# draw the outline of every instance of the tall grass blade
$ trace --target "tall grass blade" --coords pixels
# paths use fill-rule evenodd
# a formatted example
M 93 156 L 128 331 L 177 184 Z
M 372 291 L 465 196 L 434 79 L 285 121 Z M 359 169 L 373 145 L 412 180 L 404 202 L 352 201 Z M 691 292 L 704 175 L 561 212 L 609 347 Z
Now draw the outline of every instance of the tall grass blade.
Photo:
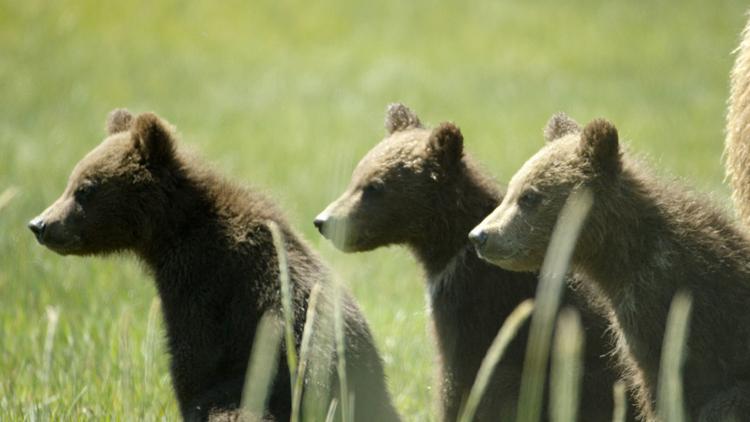
M 507 346 L 517 333 L 519 329 L 525 322 L 531 314 L 533 307 L 533 299 L 527 299 L 519 304 L 504 322 L 485 356 L 479 369 L 474 383 L 472 387 L 464 408 L 459 419 L 460 422 L 471 422 L 497 364 L 501 359 Z
M 257 327 L 245 381 L 241 407 L 241 415 L 250 420 L 262 418 L 268 397 L 268 391 L 276 373 L 280 343 L 282 334 L 282 324 L 276 316 L 266 313 L 261 319 Z
M 88 386 L 84 386 L 81 390 L 75 397 L 68 406 L 67 410 L 66 410 L 64 419 L 69 420 L 71 414 L 80 400 L 81 400 L 85 393 L 87 392 Z
M 271 232 L 278 262 L 281 293 L 285 330 L 285 342 L 287 355 L 287 359 L 290 375 L 291 388 L 294 389 L 296 382 L 297 359 L 294 329 L 294 312 L 292 306 L 292 295 L 284 236 L 277 223 L 269 220 L 268 225 Z
M 3 209 L 12 201 L 19 191 L 18 188 L 11 186 L 3 191 L 0 195 L 0 211 Z
M 330 403 L 327 414 L 326 415 L 325 422 L 333 422 L 335 417 L 338 402 L 336 398 L 333 398 Z
M 56 307 L 47 307 L 46 311 L 47 323 L 47 328 L 43 350 L 42 362 L 43 362 L 42 380 L 45 385 L 49 385 L 49 376 L 51 368 L 51 362 L 54 343 L 54 339 L 59 320 L 60 310 Z
M 613 415 L 612 422 L 625 422 L 626 420 L 627 405 L 626 386 L 622 380 L 619 380 L 614 383 L 613 387 L 614 403 Z
M 333 285 L 334 297 L 334 331 L 336 348 L 337 364 L 337 371 L 339 380 L 340 402 L 342 422 L 348 422 L 353 420 L 353 409 L 351 407 L 353 399 L 349 396 L 346 363 L 345 337 L 344 330 L 345 331 L 342 307 L 342 287 L 339 280 L 334 279 Z
M 518 413 L 518 420 L 522 422 L 537 422 L 541 415 L 545 376 L 554 321 L 559 306 L 560 296 L 571 256 L 584 221 L 593 203 L 593 196 L 590 190 L 582 188 L 573 191 L 563 207 L 552 235 L 541 270 L 539 283 L 537 290 L 536 304 L 532 319 L 521 384 Z
M 298 422 L 300 417 L 300 410 L 302 393 L 310 351 L 311 343 L 315 324 L 317 303 L 321 288 L 320 284 L 316 283 L 311 290 L 308 301 L 306 317 L 300 348 L 299 365 L 297 371 L 297 377 L 293 392 L 291 422 Z
M 332 283 L 326 282 L 313 289 L 321 289 L 316 298 L 314 320 L 310 324 L 314 329 L 307 332 L 310 338 L 306 341 L 310 343 L 306 348 L 305 366 L 303 383 L 304 387 L 302 398 L 302 416 L 304 420 L 324 420 L 329 408 L 332 390 L 332 383 L 337 383 L 338 375 L 334 365 L 335 344 L 334 325 L 334 313 L 333 304 L 335 297 Z M 302 344 L 300 344 L 300 361 L 302 358 Z M 311 304 L 308 302 L 308 313 L 310 310 Z
M 117 354 L 120 373 L 119 381 L 123 393 L 121 396 L 121 406 L 125 409 L 131 409 L 133 387 L 131 353 L 131 332 L 130 334 L 131 314 L 129 310 L 126 306 L 122 311 L 119 318 L 117 330 L 118 340 L 118 349 Z
M 147 387 L 151 385 L 151 379 L 155 363 L 155 358 L 154 360 L 157 338 L 157 328 L 159 313 L 161 306 L 161 300 L 155 296 L 151 303 L 147 320 L 146 335 L 144 340 L 142 352 L 144 357 L 144 383 Z
M 576 310 L 570 308 L 562 310 L 559 317 L 555 334 L 555 341 L 552 358 L 550 409 L 550 419 L 554 422 L 572 422 L 576 421 L 579 402 L 579 394 L 582 371 L 582 364 L 581 352 L 583 348 L 584 336 L 579 315 Z
M 689 318 L 692 304 L 692 300 L 689 294 L 685 292 L 678 292 L 673 299 L 668 316 L 667 321 L 661 359 L 657 399 L 657 413 L 662 421 L 681 422 L 685 420 L 681 371 L 685 356 L 684 352 L 689 330 Z

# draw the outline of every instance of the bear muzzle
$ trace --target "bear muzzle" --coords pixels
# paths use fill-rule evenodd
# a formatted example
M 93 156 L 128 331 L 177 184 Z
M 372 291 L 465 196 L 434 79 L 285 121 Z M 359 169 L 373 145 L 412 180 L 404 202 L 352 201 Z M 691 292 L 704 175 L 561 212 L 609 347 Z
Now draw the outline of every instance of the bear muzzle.
M 314 219 L 313 223 L 323 237 L 331 241 L 335 247 L 345 252 L 351 252 L 359 250 L 357 247 L 357 239 L 353 234 L 350 220 L 347 218 L 341 218 L 333 216 L 325 210 Z
M 28 222 L 27 227 L 34 233 L 35 237 L 40 244 L 44 244 L 44 235 L 46 226 L 45 222 L 40 215 Z
M 322 215 L 324 214 L 320 214 L 314 219 L 313 223 L 317 230 L 318 230 L 322 235 L 324 230 L 324 226 L 327 220 L 327 216 Z
M 473 245 L 477 255 L 484 260 L 503 267 L 510 261 L 518 257 L 522 253 L 519 249 L 514 247 L 502 237 L 491 231 L 485 230 L 481 225 L 476 227 L 469 233 L 468 237 Z
M 486 242 L 488 237 L 487 233 L 483 230 L 481 228 L 477 227 L 470 232 L 468 237 L 470 241 L 474 244 L 476 249 L 479 250 Z
M 62 255 L 75 254 L 81 252 L 82 244 L 80 235 L 73 233 L 60 221 L 50 221 L 44 218 L 44 213 L 28 222 L 27 226 L 35 236 L 38 243 L 57 253 Z

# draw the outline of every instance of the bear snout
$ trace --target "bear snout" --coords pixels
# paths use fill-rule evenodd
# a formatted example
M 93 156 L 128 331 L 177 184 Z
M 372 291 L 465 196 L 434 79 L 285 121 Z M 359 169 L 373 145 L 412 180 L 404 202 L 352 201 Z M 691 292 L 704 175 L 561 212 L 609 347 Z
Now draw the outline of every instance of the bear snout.
M 37 240 L 41 244 L 43 244 L 44 236 L 46 226 L 45 222 L 40 215 L 28 222 L 27 226 L 34 234 Z
M 345 251 L 350 251 L 353 246 L 351 242 L 354 240 L 351 233 L 350 220 L 346 217 L 341 217 L 330 214 L 328 211 L 324 211 L 314 219 L 313 223 L 323 237 L 329 240 L 339 249 Z
M 35 236 L 38 243 L 43 246 L 62 255 L 71 254 L 79 251 L 82 246 L 80 233 L 71 231 L 69 225 L 64 222 L 52 217 L 46 211 L 28 222 L 27 226 Z
M 478 256 L 484 260 L 501 266 L 500 263 L 517 258 L 520 252 L 516 246 L 515 248 L 516 243 L 512 242 L 505 236 L 500 235 L 492 229 L 485 230 L 481 225 L 472 230 L 468 236 L 473 245 Z
M 469 233 L 469 238 L 471 242 L 475 245 L 475 248 L 480 249 L 486 242 L 488 237 L 487 233 L 483 230 L 478 227 L 474 229 Z
M 313 223 L 314 225 L 321 234 L 323 234 L 323 232 L 324 226 L 327 220 L 327 216 L 324 215 L 324 214 L 320 214 L 314 219 Z

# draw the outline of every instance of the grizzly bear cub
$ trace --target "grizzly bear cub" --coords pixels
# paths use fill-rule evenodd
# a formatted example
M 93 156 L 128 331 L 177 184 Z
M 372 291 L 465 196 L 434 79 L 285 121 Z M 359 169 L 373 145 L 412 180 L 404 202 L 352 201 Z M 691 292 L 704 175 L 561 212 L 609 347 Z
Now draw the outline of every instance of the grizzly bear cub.
M 684 407 L 691 420 L 747 420 L 750 415 L 750 271 L 750 242 L 731 220 L 705 200 L 674 185 L 661 182 L 619 148 L 617 129 L 607 120 L 595 120 L 582 129 L 566 115 L 559 114 L 552 117 L 546 131 L 549 142 L 514 175 L 503 203 L 475 229 L 476 248 L 483 257 L 508 270 L 530 271 L 539 269 L 557 217 L 566 199 L 575 189 L 587 188 L 593 193 L 594 202 L 574 249 L 571 266 L 584 283 L 589 283 L 608 305 L 612 328 L 617 332 L 620 356 L 629 367 L 643 414 L 653 419 L 663 336 L 672 298 L 679 291 L 690 293 L 693 302 L 683 371 Z
M 278 209 L 265 197 L 227 181 L 181 150 L 171 127 L 154 114 L 146 113 L 134 117 L 124 109 L 110 113 L 107 138 L 77 164 L 61 197 L 28 225 L 40 243 L 63 255 L 101 255 L 119 251 L 132 251 L 153 273 L 163 307 L 173 383 L 181 412 L 185 420 L 204 420 L 210 417 L 236 417 L 258 322 L 265 313 L 281 315 L 278 261 L 268 223 L 276 222 L 285 238 L 292 289 L 297 348 L 302 334 L 309 295 L 314 283 L 328 284 L 329 272 L 318 257 L 290 227 Z M 351 297 L 344 293 L 342 306 L 346 337 L 345 344 L 350 390 L 354 392 L 356 420 L 369 421 L 399 420 L 387 392 L 382 364 L 365 319 Z M 282 349 L 270 390 L 264 419 L 289 421 L 291 405 L 291 390 L 287 363 Z M 331 302 L 322 294 L 318 303 L 321 314 L 329 311 Z M 333 376 L 333 364 L 325 376 Z
M 737 56 L 731 74 L 731 88 L 727 118 L 725 148 L 727 177 L 730 182 L 733 192 L 732 197 L 737 211 L 746 227 L 750 227 L 750 164 L 750 112 L 750 20 L 742 33 L 743 38 L 737 51 Z
M 348 189 L 316 218 L 315 224 L 324 236 L 345 252 L 366 251 L 393 244 L 405 245 L 412 251 L 424 269 L 432 318 L 440 359 L 441 421 L 455 421 L 473 383 L 481 362 L 504 320 L 522 300 L 534 297 L 537 278 L 535 274 L 509 272 L 484 262 L 476 256 L 467 237 L 468 232 L 501 202 L 503 193 L 463 150 L 463 136 L 456 126 L 447 122 L 434 129 L 426 129 L 413 112 L 400 103 L 388 107 L 386 119 L 387 137 L 366 154 L 355 169 Z M 570 293 L 567 304 L 575 304 L 582 315 L 586 331 L 585 372 L 580 414 L 583 421 L 609 420 L 612 414 L 612 386 L 618 375 L 610 367 L 605 356 L 611 348 L 605 335 L 606 321 L 576 303 L 577 295 Z M 495 373 L 477 412 L 476 419 L 485 421 L 514 420 L 528 332 L 527 326 L 511 344 Z

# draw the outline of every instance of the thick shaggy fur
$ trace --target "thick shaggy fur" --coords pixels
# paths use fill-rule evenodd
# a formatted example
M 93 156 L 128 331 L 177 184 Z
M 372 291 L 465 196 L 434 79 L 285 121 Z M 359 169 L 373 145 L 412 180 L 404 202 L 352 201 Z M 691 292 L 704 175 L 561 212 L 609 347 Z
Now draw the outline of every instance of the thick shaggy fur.
M 503 203 L 478 228 L 489 235 L 485 245 L 479 248 L 483 256 L 507 268 L 518 270 L 538 269 L 558 214 L 571 191 L 584 187 L 593 191 L 594 204 L 582 231 L 572 258 L 572 266 L 584 282 L 591 284 L 608 305 L 612 325 L 619 338 L 619 354 L 629 367 L 642 412 L 647 419 L 653 419 L 660 360 L 667 316 L 673 296 L 681 290 L 691 294 L 693 302 L 683 379 L 685 407 L 691 420 L 720 421 L 733 417 L 746 421 L 750 412 L 750 316 L 747 311 L 750 298 L 750 242 L 732 221 L 706 201 L 672 184 L 663 183 L 620 150 L 616 128 L 606 120 L 595 120 L 583 130 L 572 124 L 526 163 L 513 178 Z M 549 126 L 560 126 L 554 121 L 569 118 L 557 114 Z M 521 253 L 510 253 L 511 245 Z
M 131 250 L 142 260 L 153 275 L 163 304 L 173 384 L 182 414 L 186 420 L 204 420 L 210 416 L 225 419 L 236 418 L 249 357 L 259 320 L 266 313 L 281 315 L 278 263 L 268 224 L 271 220 L 280 227 L 285 238 L 292 287 L 297 348 L 300 340 L 310 291 L 316 282 L 328 286 L 328 269 L 288 225 L 277 208 L 262 195 L 239 187 L 227 181 L 179 150 L 171 128 L 155 115 L 146 113 L 133 118 L 127 111 L 119 110 L 111 114 L 108 125 L 110 136 L 75 167 L 68 186 L 59 199 L 30 224 L 41 243 L 62 254 L 88 255 Z M 343 309 L 350 388 L 355 392 L 355 420 L 370 421 L 399 420 L 385 387 L 383 367 L 367 324 L 352 298 L 343 294 Z M 291 406 L 289 372 L 283 349 L 269 395 L 265 419 L 289 421 Z M 323 315 L 331 312 L 331 298 L 322 294 L 318 309 Z M 331 365 L 323 376 L 333 376 Z
M 727 120 L 725 150 L 725 154 L 728 179 L 733 190 L 733 200 L 737 211 L 745 226 L 750 227 L 750 21 L 742 34 L 742 40 L 737 50 L 737 56 L 731 75 L 731 88 Z
M 481 362 L 504 320 L 519 303 L 534 296 L 537 278 L 535 274 L 509 272 L 482 261 L 473 251 L 467 238 L 470 229 L 501 202 L 503 192 L 463 151 L 463 138 L 458 128 L 451 124 L 443 124 L 433 130 L 423 128 L 416 115 L 403 105 L 392 105 L 387 114 L 386 125 L 389 135 L 365 156 L 355 170 L 349 189 L 315 220 L 319 229 L 341 249 L 347 251 L 364 251 L 391 244 L 401 244 L 410 248 L 426 272 L 429 305 L 440 358 L 441 421 L 454 421 L 472 385 Z M 617 379 L 605 356 L 610 349 L 605 335 L 606 321 L 575 302 L 578 295 L 568 292 L 570 297 L 566 303 L 577 307 L 582 316 L 586 332 L 585 369 L 580 416 L 585 421 L 608 420 L 612 413 L 612 384 Z M 476 419 L 484 421 L 513 420 L 517 401 L 528 330 L 526 326 L 511 344 L 497 370 L 479 407 Z

